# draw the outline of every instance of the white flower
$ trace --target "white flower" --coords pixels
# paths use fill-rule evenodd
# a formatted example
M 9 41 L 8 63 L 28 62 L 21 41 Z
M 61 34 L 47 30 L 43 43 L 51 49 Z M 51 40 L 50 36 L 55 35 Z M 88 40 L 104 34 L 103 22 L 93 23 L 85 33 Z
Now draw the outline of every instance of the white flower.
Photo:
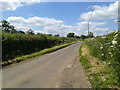
M 116 38 L 118 35 L 117 33 L 114 37 Z
M 101 55 L 104 56 L 104 54 Z
M 115 46 L 110 46 L 111 48 Z
M 117 41 L 113 40 L 112 43 L 113 45 L 117 44 Z
M 102 45 L 100 48 L 101 49 L 103 49 Z
M 109 54 L 112 54 L 110 51 Z
M 113 54 L 111 54 L 111 57 L 113 57 Z
M 112 64 L 110 63 L 109 61 L 108 65 Z
M 101 37 L 104 38 L 106 38 L 106 36 Z

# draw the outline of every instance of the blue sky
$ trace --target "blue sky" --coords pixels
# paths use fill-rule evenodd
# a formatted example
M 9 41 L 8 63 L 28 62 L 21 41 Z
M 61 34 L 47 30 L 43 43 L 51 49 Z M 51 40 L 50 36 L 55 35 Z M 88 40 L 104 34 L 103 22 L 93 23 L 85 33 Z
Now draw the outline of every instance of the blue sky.
M 54 26 L 46 25 L 31 25 L 33 26 L 27 25 L 25 28 L 25 29 L 30 28 L 31 28 L 37 32 L 48 33 L 57 34 L 57 33 L 62 35 L 62 36 L 66 35 L 68 32 L 74 32 L 79 35 L 82 34 L 86 34 L 86 26 L 85 26 L 83 22 L 90 21 L 91 23 L 94 22 L 99 23 L 97 24 L 104 22 L 102 23 L 106 22 L 106 24 L 99 25 L 95 26 L 91 24 L 91 32 L 94 27 L 97 31 L 94 30 L 92 31 L 96 33 L 96 35 L 102 35 L 106 33 L 103 29 L 109 30 L 110 32 L 113 30 L 117 30 L 117 26 L 114 21 L 118 19 L 116 17 L 112 17 L 104 18 L 108 16 L 104 13 L 108 13 L 106 11 L 102 12 L 101 12 L 100 8 L 104 10 L 104 8 L 107 9 L 105 8 L 111 9 L 110 4 L 114 4 L 115 2 L 111 3 L 113 2 L 38 2 L 40 3 L 27 4 L 18 7 L 13 10 L 12 7 L 11 10 L 5 9 L 7 10 L 2 11 L 2 19 L 5 19 L 11 22 L 18 30 L 22 29 L 23 28 L 19 27 L 16 26 L 20 24 L 15 22 L 16 19 L 17 22 L 19 20 L 22 24 L 23 26 L 23 19 L 22 22 L 19 18 L 21 17 L 24 18 L 25 22 L 28 22 L 28 19 L 31 17 L 31 18 L 36 17 L 41 18 L 44 20 L 46 17 L 48 20 L 48 21 L 41 21 L 46 24 L 50 20 L 48 19 L 52 19 L 56 20 L 55 23 L 59 23 L 59 21 L 62 21 L 62 25 L 60 22 L 61 27 L 60 25 L 61 28 L 58 28 L 59 30 L 56 29 L 52 31 L 49 31 L 55 28 L 56 26 L 52 24 Z M 88 14 L 87 13 L 90 12 L 94 13 L 95 12 L 93 11 L 100 12 L 101 17 L 100 20 L 98 16 L 98 20 L 96 13 L 95 16 L 97 18 L 94 18 L 94 14 L 92 16 Z M 108 10 L 110 14 L 108 15 L 114 15 L 114 13 L 111 13 L 111 10 Z M 82 19 L 81 16 L 85 13 L 85 17 L 83 17 Z M 92 17 L 88 20 L 86 17 L 88 17 L 90 16 Z M 62 28 L 67 28 L 65 29 L 62 32 Z M 115 9 L 113 9 L 113 12 L 115 12 Z M 81 28 L 80 31 L 78 28 L 80 27 Z M 77 28 L 78 30 L 73 30 Z M 13 18 L 14 20 L 14 16 L 15 17 L 15 20 L 14 21 Z M 100 28 L 102 28 L 101 30 L 100 32 Z M 26 31 L 24 29 L 22 30 Z M 114 8 L 115 4 L 113 7 Z M 40 22 L 39 20 L 38 23 Z M 79 25 L 77 24 L 80 23 Z M 99 13 L 98 14 L 99 17 Z M 34 20 L 33 18 L 32 20 Z M 26 23 L 28 24 L 30 23 Z M 85 28 L 83 28 L 84 26 Z M 65 34 L 64 33 L 65 30 Z M 94 6 L 96 7 L 93 7 Z M 104 14 L 101 14 L 102 13 Z M 36 22 L 36 19 L 35 20 Z M 51 21 L 52 23 L 52 20 Z M 69 30 L 70 28 L 70 31 Z

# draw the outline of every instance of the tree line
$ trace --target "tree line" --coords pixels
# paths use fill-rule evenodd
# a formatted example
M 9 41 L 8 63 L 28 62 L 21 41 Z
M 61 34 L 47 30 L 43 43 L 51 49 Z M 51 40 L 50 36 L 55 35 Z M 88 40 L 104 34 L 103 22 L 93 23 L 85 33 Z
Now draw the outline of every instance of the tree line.
M 35 34 L 33 30 L 31 29 L 29 29 L 29 30 L 25 32 L 21 30 L 19 30 L 19 31 L 15 29 L 15 27 L 8 22 L 9 21 L 3 20 L 1 22 L 0 29 L 5 32 L 8 33 L 13 34 L 14 33 L 27 34 L 35 35 Z M 53 35 L 51 34 L 45 34 L 43 35 L 55 37 L 60 37 L 60 35 L 58 34 Z M 39 35 L 43 33 L 37 33 L 36 35 Z
M 13 25 L 10 25 L 10 23 L 8 21 L 4 20 L 0 22 L 3 24 L 0 26 L 4 32 L 11 33 L 12 34 L 13 33 L 17 33 L 28 34 L 35 35 L 35 34 L 33 30 L 31 29 L 29 29 L 29 30 L 25 32 L 20 30 L 21 31 L 17 31 Z M 80 39 L 93 38 L 94 37 L 93 32 L 89 32 L 88 35 L 83 35 L 79 36 L 74 34 L 76 33 L 70 33 L 72 32 L 68 33 L 66 37 L 75 38 L 82 38 Z M 54 37 L 60 37 L 60 35 L 58 34 L 53 35 L 51 34 L 45 34 L 43 35 Z M 39 35 L 43 33 L 37 33 L 36 35 Z
M 88 35 L 84 35 L 78 36 L 74 34 L 76 33 L 69 33 L 68 32 L 67 37 L 75 38 L 84 39 L 89 38 L 93 38 L 94 36 L 92 32 L 89 32 Z

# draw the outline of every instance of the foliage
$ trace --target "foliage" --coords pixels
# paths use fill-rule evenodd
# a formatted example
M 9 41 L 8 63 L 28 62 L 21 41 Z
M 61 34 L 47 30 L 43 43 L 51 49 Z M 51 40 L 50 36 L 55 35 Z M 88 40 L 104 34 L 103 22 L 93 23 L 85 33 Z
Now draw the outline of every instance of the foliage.
M 10 34 L 10 33 L 3 32 L 2 35 L 2 57 L 3 55 L 2 60 L 4 61 L 8 61 L 6 60 L 12 59 L 16 57 L 21 56 L 28 54 L 30 54 L 36 52 L 37 52 L 44 49 L 53 47 L 53 46 L 65 43 L 67 43 L 75 40 L 73 39 L 72 39 L 61 37 L 53 37 L 47 36 L 42 34 L 38 35 L 25 34 L 19 33 Z
M 55 34 L 54 37 L 60 37 L 60 35 L 59 34 Z
M 34 31 L 31 29 L 30 29 L 25 33 L 29 34 L 34 35 Z
M 74 38 L 75 37 L 75 33 L 68 33 L 67 36 L 68 37 Z
M 28 55 L 24 55 L 20 57 L 15 58 L 7 61 L 3 61 L 2 64 L 2 66 L 6 66 L 11 64 L 20 62 L 30 58 L 34 57 L 48 53 L 52 52 L 65 47 L 75 43 L 77 42 L 69 42 L 71 43 L 67 43 L 50 48 L 46 49 L 45 49 L 41 51 L 33 53 Z
M 89 38 L 85 35 L 81 35 L 80 38 L 82 39 L 84 39 Z
M 87 45 L 86 41 L 83 45 L 82 43 L 82 48 L 81 46 L 79 52 L 80 56 L 80 60 L 85 69 L 86 73 L 88 77 L 88 79 L 90 82 L 92 86 L 92 88 L 120 88 L 119 81 L 120 76 L 118 74 L 116 71 L 116 68 L 110 66 L 110 63 L 109 63 L 105 61 L 103 61 L 90 55 L 91 52 Z
M 93 32 L 89 32 L 87 36 L 89 38 L 93 38 L 94 37 Z
M 2 25 L 0 26 L 2 29 L 3 30 L 6 32 L 11 33 L 16 33 L 17 32 L 14 26 L 13 25 L 9 25 L 11 24 L 5 20 L 1 21 Z
M 120 67 L 120 31 L 115 31 L 105 36 L 99 36 L 95 38 L 91 38 L 86 40 L 86 43 L 90 50 L 90 54 L 95 57 L 102 61 L 106 62 L 108 65 L 110 70 L 111 67 L 112 69 L 112 71 L 107 72 L 111 75 L 111 74 L 115 77 L 113 79 L 115 80 L 111 81 L 113 80 L 109 81 L 114 83 L 111 83 L 118 86 L 120 86 L 120 71 L 119 73 Z M 112 74 L 113 70 L 115 72 Z

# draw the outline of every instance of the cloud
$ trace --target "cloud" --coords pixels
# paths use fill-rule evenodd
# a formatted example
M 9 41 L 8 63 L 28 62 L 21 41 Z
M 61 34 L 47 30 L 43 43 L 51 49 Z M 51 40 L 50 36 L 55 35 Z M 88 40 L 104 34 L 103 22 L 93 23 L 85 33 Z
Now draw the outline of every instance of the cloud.
M 66 36 L 69 32 L 73 32 L 77 34 L 78 35 L 80 35 L 84 33 L 85 34 L 87 34 L 87 22 L 85 21 L 77 23 L 75 26 L 67 25 L 66 26 L 62 20 L 57 20 L 53 18 L 46 18 L 40 17 L 34 16 L 36 17 L 30 17 L 26 19 L 22 17 L 10 17 L 6 20 L 11 23 L 11 25 L 15 26 L 16 29 L 19 30 L 27 31 L 29 29 L 33 29 L 35 33 L 44 33 L 49 34 L 47 33 L 56 34 L 60 34 L 62 36 Z M 105 22 L 89 22 L 90 26 L 90 31 L 97 33 L 99 32 L 102 33 L 106 31 L 106 28 L 98 28 L 98 26 L 102 26 L 108 24 Z
M 26 19 L 22 17 L 10 17 L 6 20 L 12 23 L 11 24 L 16 26 L 17 29 L 19 26 L 25 26 L 29 28 L 33 26 L 49 26 L 54 25 L 58 26 L 64 23 L 62 22 L 64 21 L 58 20 L 53 19 L 55 18 L 47 18 L 35 17 L 31 17 L 27 19 Z
M 19 7 L 26 5 L 28 5 L 41 2 L 45 0 L 1 0 L 0 3 L 0 12 L 8 10 L 12 10 L 12 11 L 17 9 Z
M 89 22 L 89 28 L 92 29 L 93 29 L 99 26 L 102 26 L 107 24 L 107 22 Z M 81 29 L 86 29 L 87 31 L 88 27 L 88 22 L 84 21 L 82 22 L 77 23 L 77 24 L 80 30 Z
M 117 19 L 118 17 L 118 8 L 120 8 L 120 6 L 117 4 L 120 3 L 118 0 L 117 2 L 113 3 L 112 3 L 108 6 L 100 6 L 96 5 L 92 6 L 93 11 L 92 11 L 85 13 L 81 14 L 80 19 L 85 20 L 99 20 L 112 19 Z
M 95 35 L 99 35 L 103 34 L 107 31 L 109 31 L 109 28 L 102 28 L 98 26 L 103 26 L 107 24 L 107 22 L 89 22 L 89 31 L 93 32 Z M 88 30 L 88 22 L 84 21 L 82 22 L 77 23 L 78 27 L 78 28 L 82 33 L 83 34 L 87 34 Z
M 35 17 L 30 17 L 27 19 L 26 19 L 22 17 L 10 17 L 6 20 L 11 23 L 11 25 L 15 26 L 16 28 L 16 29 L 20 30 L 24 30 L 25 31 L 31 28 L 32 29 L 36 31 L 37 32 L 39 32 L 39 30 L 35 30 L 34 27 L 37 28 L 35 27 L 40 28 L 42 28 L 43 31 L 40 32 L 49 33 L 55 34 L 58 33 L 64 35 L 68 32 L 74 29 L 73 26 L 68 26 L 63 24 L 65 23 L 61 20 L 57 20 L 53 18 L 49 18 Z

